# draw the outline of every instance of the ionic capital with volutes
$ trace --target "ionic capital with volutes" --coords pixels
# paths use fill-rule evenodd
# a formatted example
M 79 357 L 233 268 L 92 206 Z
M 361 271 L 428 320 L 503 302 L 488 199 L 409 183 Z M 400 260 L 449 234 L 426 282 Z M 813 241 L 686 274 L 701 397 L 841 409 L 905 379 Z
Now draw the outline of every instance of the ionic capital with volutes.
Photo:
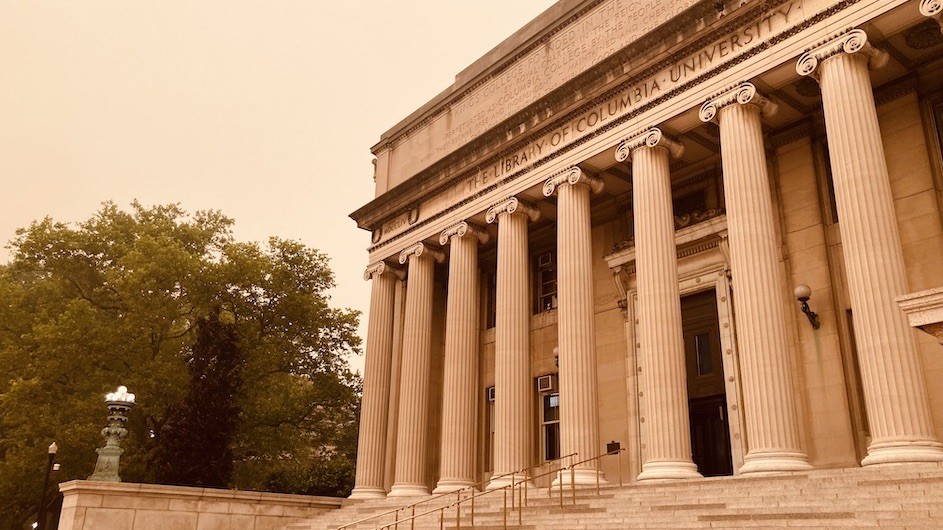
M 526 215 L 531 222 L 536 222 L 540 217 L 540 213 L 538 209 L 521 201 L 516 197 L 511 197 L 491 207 L 486 214 L 486 219 L 489 224 L 495 222 L 501 214 L 511 214 L 518 213 Z
M 418 243 L 405 249 L 400 253 L 399 260 L 400 264 L 406 264 L 411 256 L 420 257 L 427 254 L 440 263 L 444 262 L 445 257 L 444 253 L 438 250 L 429 247 L 423 243 Z
M 675 158 L 680 158 L 684 152 L 684 146 L 679 142 L 667 136 L 658 127 L 652 127 L 641 131 L 627 138 L 620 143 L 616 150 L 615 157 L 618 162 L 624 162 L 630 159 L 634 150 L 645 147 L 650 148 L 661 147 L 667 149 L 670 154 Z
M 367 267 L 364 273 L 364 280 L 367 281 L 385 274 L 394 274 L 397 278 L 401 280 L 405 279 L 405 271 L 399 268 L 390 265 L 384 261 L 380 261 Z
M 601 193 L 604 187 L 604 182 L 600 179 L 590 175 L 577 166 L 573 166 L 549 178 L 543 185 L 543 194 L 547 197 L 551 196 L 560 185 L 567 184 L 572 185 L 583 184 L 588 185 L 594 194 Z
M 941 27 L 941 32 L 943 32 L 943 0 L 921 0 L 919 8 L 921 13 L 925 16 L 936 19 Z
M 440 235 L 439 241 L 442 246 L 449 244 L 453 237 L 463 237 L 467 235 L 477 238 L 481 244 L 485 244 L 489 241 L 490 237 L 487 231 L 480 227 L 470 224 L 465 221 L 463 221 L 446 229 Z
M 759 108 L 764 117 L 769 117 L 775 114 L 779 106 L 759 93 L 754 85 L 749 82 L 743 82 L 729 88 L 707 100 L 702 106 L 699 112 L 700 119 L 704 122 L 710 122 L 716 119 L 721 109 L 730 105 L 737 104 L 743 105 L 752 104 Z
M 805 76 L 811 76 L 817 80 L 819 79 L 818 65 L 827 59 L 842 53 L 851 54 L 860 53 L 862 57 L 867 57 L 869 68 L 874 69 L 883 67 L 887 62 L 889 57 L 887 53 L 872 46 L 868 41 L 868 37 L 865 31 L 860 29 L 853 29 L 841 33 L 827 40 L 820 43 L 804 53 L 799 59 L 796 68 L 798 74 Z M 936 0 L 938 4 L 941 0 Z

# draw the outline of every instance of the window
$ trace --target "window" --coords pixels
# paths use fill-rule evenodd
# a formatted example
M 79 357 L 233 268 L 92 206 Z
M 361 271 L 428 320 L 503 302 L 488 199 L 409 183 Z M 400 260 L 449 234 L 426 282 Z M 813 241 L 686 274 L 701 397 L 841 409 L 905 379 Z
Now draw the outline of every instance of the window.
M 541 411 L 541 426 L 543 446 L 543 455 L 546 462 L 560 458 L 560 449 L 559 410 L 559 393 L 553 393 L 551 394 L 541 394 L 541 400 L 542 404 Z
M 536 313 L 543 312 L 557 308 L 557 272 L 556 261 L 554 252 L 547 252 L 537 256 L 535 277 L 536 281 Z
M 494 328 L 496 323 L 496 313 L 497 279 L 496 272 L 485 273 L 486 296 L 485 311 L 485 328 L 487 329 Z
M 674 199 L 673 202 L 673 212 L 674 216 L 679 217 L 697 212 L 702 213 L 708 211 L 706 188 L 701 188 Z
M 695 350 L 698 375 L 707 375 L 713 372 L 710 333 L 695 334 Z

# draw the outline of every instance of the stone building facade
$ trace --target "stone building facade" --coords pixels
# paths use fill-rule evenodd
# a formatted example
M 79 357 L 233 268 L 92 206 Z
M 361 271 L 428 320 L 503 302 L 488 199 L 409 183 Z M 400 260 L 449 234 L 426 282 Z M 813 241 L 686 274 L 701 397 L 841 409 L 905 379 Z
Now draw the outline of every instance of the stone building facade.
M 501 486 L 555 465 L 555 459 L 576 453 L 580 461 L 603 453 L 609 441 L 620 441 L 624 454 L 580 465 L 572 477 L 579 483 L 667 479 L 943 460 L 943 348 L 933 336 L 913 329 L 897 298 L 943 286 L 943 35 L 940 0 L 773 0 L 699 1 L 561 0 L 457 76 L 454 85 L 384 134 L 374 148 L 376 197 L 351 217 L 373 235 L 365 277 L 372 285 L 355 498 L 419 495 L 476 485 Z M 809 315 L 792 293 L 807 284 Z

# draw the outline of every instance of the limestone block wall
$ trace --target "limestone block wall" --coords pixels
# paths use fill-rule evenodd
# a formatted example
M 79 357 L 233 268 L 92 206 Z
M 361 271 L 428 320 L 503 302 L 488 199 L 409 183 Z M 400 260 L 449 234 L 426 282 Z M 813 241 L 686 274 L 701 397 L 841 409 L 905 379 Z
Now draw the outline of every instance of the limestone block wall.
M 597 354 L 597 374 L 599 409 L 599 438 L 602 446 L 611 441 L 619 441 L 626 450 L 622 455 L 622 480 L 627 483 L 635 480 L 636 473 L 629 461 L 639 442 L 629 436 L 629 425 L 637 419 L 628 417 L 626 376 L 635 377 L 635 373 L 627 374 L 627 355 L 628 349 L 625 339 L 625 320 L 622 309 L 618 305 L 620 298 L 612 273 L 605 261 L 598 258 L 609 253 L 615 243 L 612 223 L 592 228 L 595 326 Z M 611 483 L 618 483 L 619 463 L 614 457 L 605 457 L 601 463 L 601 468 Z
M 775 154 L 781 227 L 788 287 L 807 283 L 812 289 L 812 304 L 822 326 L 816 331 L 798 310 L 798 305 L 793 302 L 788 309 L 796 323 L 792 339 L 797 342 L 800 395 L 805 413 L 800 416 L 806 435 L 806 449 L 811 463 L 817 467 L 846 467 L 855 465 L 857 460 L 849 411 L 839 332 L 839 319 L 844 317 L 844 310 L 835 306 L 835 293 L 823 214 L 823 201 L 819 191 L 812 141 L 808 136 L 776 148 Z
M 178 530 L 261 530 L 276 529 L 340 507 L 342 500 L 338 498 L 222 490 L 215 489 L 144 484 L 94 482 L 77 480 L 60 484 L 64 498 L 58 530 L 161 530 L 171 528 Z
M 913 292 L 943 286 L 943 224 L 934 186 L 930 152 L 927 145 L 917 94 L 912 93 L 878 106 L 878 114 L 895 204 L 895 208 L 910 291 Z M 938 342 L 926 333 L 917 333 L 937 439 L 943 439 L 943 353 Z

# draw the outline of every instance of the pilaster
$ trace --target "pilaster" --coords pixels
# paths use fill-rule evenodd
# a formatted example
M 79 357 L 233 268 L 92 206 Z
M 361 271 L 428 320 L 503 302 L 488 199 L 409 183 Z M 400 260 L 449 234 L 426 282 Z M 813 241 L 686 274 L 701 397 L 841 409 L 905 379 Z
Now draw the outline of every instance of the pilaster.
M 401 252 L 399 259 L 401 264 L 408 264 L 408 278 L 404 315 L 405 319 L 404 328 L 397 440 L 397 456 L 395 470 L 395 481 L 388 496 L 412 496 L 429 494 L 426 478 L 431 359 L 431 341 L 434 263 L 443 261 L 444 253 L 427 247 L 424 243 L 418 243 Z
M 647 427 L 647 459 L 643 462 L 639 480 L 697 478 L 701 476 L 692 460 L 685 361 L 669 168 L 669 155 L 681 156 L 684 146 L 665 136 L 659 128 L 651 128 L 624 140 L 617 149 L 616 160 L 622 162 L 632 160 L 633 206 L 635 226 L 636 272 L 637 277 L 640 389 L 649 405 L 645 419 Z
M 590 194 L 602 192 L 603 182 L 575 167 L 545 181 L 542 194 L 549 197 L 557 192 L 557 257 L 558 327 L 561 454 L 577 453 L 576 461 L 586 460 L 605 451 L 599 442 L 598 424 L 599 420 L 597 388 L 595 329 L 595 317 L 593 291 Z M 569 484 L 571 477 L 576 484 L 595 484 L 598 478 L 602 482 L 599 460 L 579 465 L 573 473 L 565 472 L 558 475 L 557 480 Z
M 748 449 L 740 473 L 798 471 L 812 468 L 800 446 L 795 395 L 788 360 L 789 353 L 782 286 L 785 282 L 779 260 L 771 194 L 762 132 L 761 113 L 769 115 L 776 111 L 776 105 L 758 94 L 754 85 L 743 82 L 706 101 L 699 112 L 702 121 L 719 121 L 733 287 L 736 296 L 738 340 Z
M 495 344 L 495 398 L 494 477 L 487 487 L 493 489 L 510 484 L 512 480 L 521 481 L 525 476 L 501 476 L 519 471 L 533 465 L 533 384 L 530 371 L 529 325 L 530 321 L 530 279 L 528 241 L 528 223 L 539 219 L 539 211 L 523 203 L 514 196 L 490 208 L 486 216 L 488 223 L 498 223 L 497 260 L 497 286 Z
M 390 377 L 393 343 L 394 304 L 396 281 L 405 278 L 404 272 L 381 261 L 367 268 L 363 279 L 371 281 L 371 296 L 366 351 L 355 486 L 349 498 L 385 498 L 384 477 L 388 417 L 389 413 Z
M 477 408 L 477 389 L 479 329 L 478 245 L 489 241 L 488 233 L 464 221 L 443 231 L 440 236 L 440 245 L 450 245 L 448 292 L 446 318 L 444 377 L 440 477 L 434 493 L 442 493 L 459 490 L 471 486 L 476 482 L 475 451 Z
M 868 420 L 872 438 L 862 465 L 943 460 L 943 445 L 935 438 L 922 366 L 914 334 L 896 300 L 907 292 L 905 271 L 893 200 L 868 68 L 881 66 L 887 61 L 887 54 L 870 46 L 864 30 L 854 29 L 838 35 L 808 51 L 798 61 L 797 72 L 815 77 L 820 83 L 846 272 L 853 314 L 856 343 Z

